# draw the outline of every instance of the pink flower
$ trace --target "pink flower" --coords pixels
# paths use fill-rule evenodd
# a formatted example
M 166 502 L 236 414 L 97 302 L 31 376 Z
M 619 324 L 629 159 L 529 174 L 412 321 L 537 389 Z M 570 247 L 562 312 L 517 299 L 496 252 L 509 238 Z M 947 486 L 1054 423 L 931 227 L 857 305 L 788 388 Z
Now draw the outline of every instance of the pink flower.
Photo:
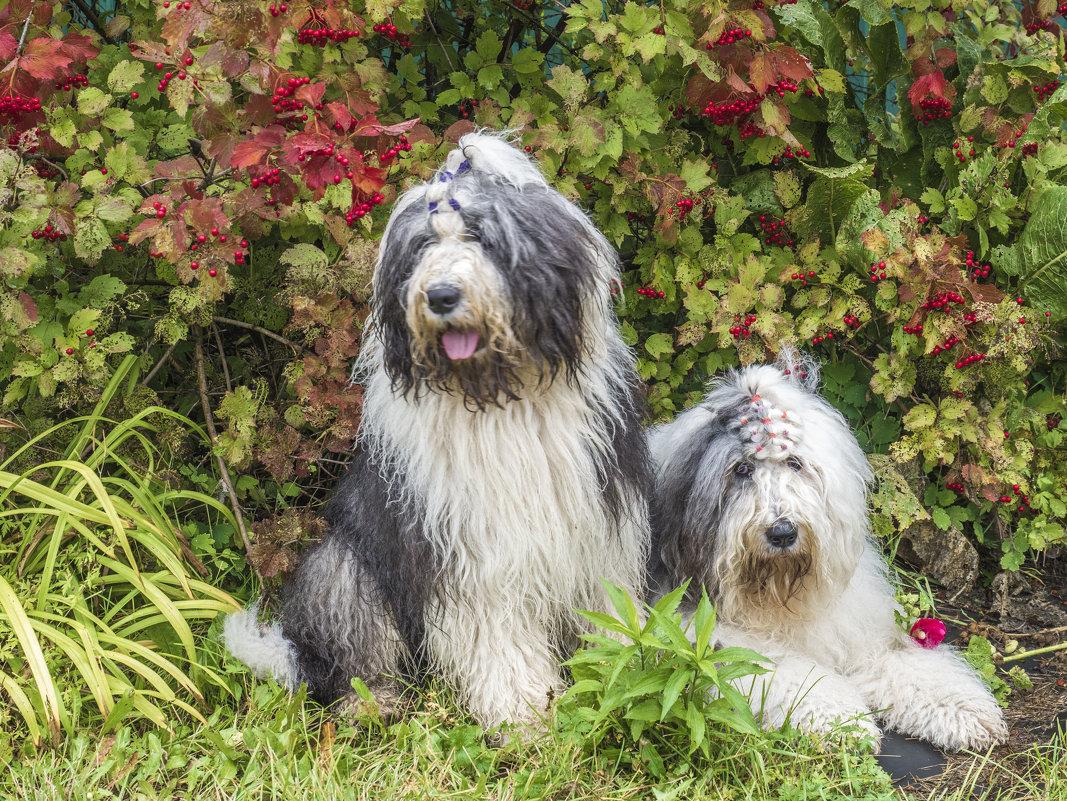
M 922 647 L 932 649 L 937 647 L 944 639 L 946 635 L 946 626 L 941 620 L 930 618 L 919 618 L 913 625 L 910 631 L 912 638 Z

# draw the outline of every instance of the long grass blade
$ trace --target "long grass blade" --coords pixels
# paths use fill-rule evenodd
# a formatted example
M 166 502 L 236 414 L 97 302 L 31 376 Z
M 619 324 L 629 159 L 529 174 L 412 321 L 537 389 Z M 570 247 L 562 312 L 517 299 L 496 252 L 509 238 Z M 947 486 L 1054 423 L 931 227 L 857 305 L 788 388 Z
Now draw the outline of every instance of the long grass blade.
M 47 665 L 42 648 L 34 632 L 31 622 L 9 583 L 0 574 L 0 604 L 21 646 L 44 707 L 45 723 L 51 736 L 57 740 L 63 727 L 66 716 L 58 691 Z

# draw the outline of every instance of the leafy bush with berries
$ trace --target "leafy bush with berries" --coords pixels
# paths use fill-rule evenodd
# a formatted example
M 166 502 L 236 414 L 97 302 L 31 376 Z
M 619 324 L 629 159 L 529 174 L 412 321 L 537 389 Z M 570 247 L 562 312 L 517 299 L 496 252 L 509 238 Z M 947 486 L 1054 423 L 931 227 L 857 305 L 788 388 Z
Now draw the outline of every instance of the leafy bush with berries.
M 394 198 L 409 180 L 427 178 L 454 138 L 475 126 L 509 128 L 559 189 L 584 207 L 621 252 L 625 280 L 610 288 L 657 418 L 667 417 L 698 396 L 709 375 L 796 343 L 823 359 L 827 395 L 849 417 L 878 469 L 875 527 L 882 536 L 920 519 L 965 530 L 1017 570 L 1029 554 L 1063 541 L 1067 512 L 1062 325 L 1067 315 L 1067 91 L 1059 84 L 1064 58 L 1063 10 L 1051 2 L 741 0 L 637 2 L 362 0 L 134 0 L 106 13 L 93 6 L 14 0 L 0 10 L 0 56 L 6 83 L 0 98 L 0 313 L 4 427 L 0 436 L 10 447 L 93 405 L 124 354 L 136 354 L 136 365 L 108 412 L 117 419 L 155 405 L 208 421 L 211 453 L 170 438 L 162 443 L 182 481 L 212 492 L 220 478 L 230 504 L 258 523 L 246 537 L 261 576 L 290 567 L 294 542 L 315 525 L 302 513 L 335 479 L 359 422 L 360 392 L 347 381 L 360 339 L 376 245 Z M 219 572 L 247 548 L 241 530 L 192 542 Z

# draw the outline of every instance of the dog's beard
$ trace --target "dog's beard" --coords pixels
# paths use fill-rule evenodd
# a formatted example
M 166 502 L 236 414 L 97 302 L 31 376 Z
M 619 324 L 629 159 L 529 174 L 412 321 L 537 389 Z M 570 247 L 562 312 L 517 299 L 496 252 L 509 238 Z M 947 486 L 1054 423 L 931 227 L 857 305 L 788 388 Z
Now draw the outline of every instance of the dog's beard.
M 789 604 L 797 601 L 803 590 L 806 580 L 813 580 L 812 572 L 814 557 L 810 552 L 798 550 L 790 553 L 770 554 L 749 551 L 742 560 L 738 570 L 737 578 L 739 591 L 747 597 L 751 605 L 762 609 L 794 611 Z
M 449 334 L 449 330 L 435 332 L 417 342 L 413 350 L 413 373 L 417 386 L 425 387 L 429 391 L 460 395 L 471 406 L 480 409 L 520 398 L 526 382 L 523 376 L 531 371 L 513 347 L 507 347 L 504 343 L 509 337 L 496 337 L 484 328 L 467 328 L 462 335 L 466 337 L 478 336 L 478 345 L 467 355 L 456 359 L 454 350 L 447 348 L 442 339 Z

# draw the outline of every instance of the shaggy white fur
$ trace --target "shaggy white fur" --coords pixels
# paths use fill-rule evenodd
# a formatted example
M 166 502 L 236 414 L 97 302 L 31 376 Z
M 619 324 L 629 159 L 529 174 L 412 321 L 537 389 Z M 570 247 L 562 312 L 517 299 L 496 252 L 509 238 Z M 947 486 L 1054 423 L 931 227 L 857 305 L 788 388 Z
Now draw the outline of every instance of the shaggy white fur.
M 653 552 L 651 573 L 662 592 L 690 578 L 689 604 L 697 599 L 703 586 L 718 607 L 718 643 L 746 647 L 766 656 L 773 672 L 744 680 L 754 709 L 768 727 L 779 727 L 787 720 L 810 731 L 827 732 L 835 722 L 854 722 L 880 743 L 880 724 L 948 749 L 983 749 L 1003 740 L 1007 733 L 1001 710 L 982 680 L 952 647 L 922 648 L 895 623 L 895 596 L 879 548 L 870 538 L 866 495 L 872 475 L 865 457 L 842 415 L 816 394 L 817 367 L 788 353 L 778 364 L 743 368 L 714 383 L 702 403 L 649 434 L 658 479 L 652 503 Z
M 619 336 L 611 305 L 610 283 L 619 276 L 615 253 L 583 213 L 550 188 L 530 159 L 500 136 L 474 134 L 463 137 L 433 180 L 408 191 L 398 203 L 382 240 L 371 313 L 355 376 L 364 386 L 362 423 L 351 470 L 329 509 L 331 528 L 325 542 L 309 555 L 286 592 L 282 627 L 258 628 L 253 609 L 226 621 L 229 650 L 262 675 L 272 675 L 292 687 L 304 680 L 323 701 L 345 696 L 350 679 L 357 675 L 388 701 L 381 679 L 427 666 L 453 684 L 470 713 L 486 727 L 509 721 L 536 725 L 562 684 L 559 659 L 569 654 L 588 625 L 575 609 L 610 610 L 602 577 L 640 597 L 647 551 L 648 456 L 639 425 L 640 399 L 632 355 Z

